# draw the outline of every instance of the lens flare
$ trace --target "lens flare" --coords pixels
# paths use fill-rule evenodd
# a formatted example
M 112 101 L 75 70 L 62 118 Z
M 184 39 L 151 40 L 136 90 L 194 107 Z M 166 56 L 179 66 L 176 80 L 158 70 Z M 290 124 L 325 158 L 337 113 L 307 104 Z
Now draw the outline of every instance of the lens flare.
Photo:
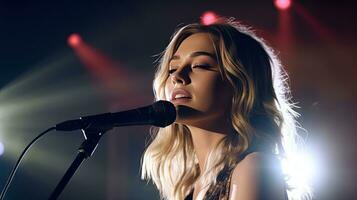
M 288 159 L 282 159 L 281 165 L 284 174 L 288 175 L 287 180 L 288 185 L 293 186 L 299 186 L 287 192 L 290 197 L 295 197 L 307 195 L 312 193 L 312 187 L 313 179 L 315 179 L 316 171 L 316 163 L 314 159 L 311 155 L 304 152 L 300 152 L 292 155 L 289 155 Z

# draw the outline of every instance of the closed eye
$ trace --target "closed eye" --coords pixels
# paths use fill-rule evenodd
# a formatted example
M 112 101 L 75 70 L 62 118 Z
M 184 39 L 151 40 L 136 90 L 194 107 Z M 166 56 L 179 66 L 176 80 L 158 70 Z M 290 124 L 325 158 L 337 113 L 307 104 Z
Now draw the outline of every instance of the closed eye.
M 207 69 L 211 68 L 211 66 L 207 64 L 200 64 L 192 66 L 192 68 L 200 68 Z
M 169 69 L 168 73 L 171 74 L 175 72 L 177 70 L 175 69 Z

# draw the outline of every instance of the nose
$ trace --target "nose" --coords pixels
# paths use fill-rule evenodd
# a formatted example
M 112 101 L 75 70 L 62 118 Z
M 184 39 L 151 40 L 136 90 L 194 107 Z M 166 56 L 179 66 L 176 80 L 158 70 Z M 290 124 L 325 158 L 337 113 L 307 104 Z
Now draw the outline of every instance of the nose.
M 187 73 L 186 71 L 188 70 L 179 70 L 175 71 L 175 72 L 171 74 L 171 80 L 174 85 L 179 84 L 185 85 L 189 83 L 189 78 Z

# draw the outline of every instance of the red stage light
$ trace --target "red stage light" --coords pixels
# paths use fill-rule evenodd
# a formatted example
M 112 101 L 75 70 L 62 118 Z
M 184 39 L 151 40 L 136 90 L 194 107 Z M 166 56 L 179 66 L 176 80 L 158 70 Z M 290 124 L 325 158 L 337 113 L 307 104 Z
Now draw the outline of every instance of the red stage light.
M 212 24 L 217 21 L 217 14 L 213 13 L 215 12 L 209 11 L 207 11 L 203 13 L 201 17 L 201 23 L 205 25 L 209 25 Z
M 68 43 L 71 47 L 75 47 L 79 45 L 82 41 L 82 40 L 79 34 L 74 33 L 72 34 L 68 37 Z
M 290 8 L 291 4 L 292 4 L 291 0 L 275 0 L 274 3 L 277 9 L 282 10 L 288 10 L 286 9 Z

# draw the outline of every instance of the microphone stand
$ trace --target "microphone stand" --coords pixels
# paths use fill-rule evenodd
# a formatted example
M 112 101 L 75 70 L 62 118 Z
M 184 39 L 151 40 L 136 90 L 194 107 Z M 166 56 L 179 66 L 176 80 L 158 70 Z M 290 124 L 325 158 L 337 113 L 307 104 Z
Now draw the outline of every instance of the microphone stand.
M 105 127 L 99 128 L 94 125 L 94 126 L 89 125 L 87 128 L 83 129 L 82 130 L 85 139 L 79 148 L 77 156 L 62 178 L 49 198 L 49 200 L 56 200 L 62 192 L 72 177 L 83 161 L 83 160 L 88 158 L 93 155 L 94 152 L 98 144 L 100 139 L 104 133 L 110 129 L 112 128 L 110 127 Z

